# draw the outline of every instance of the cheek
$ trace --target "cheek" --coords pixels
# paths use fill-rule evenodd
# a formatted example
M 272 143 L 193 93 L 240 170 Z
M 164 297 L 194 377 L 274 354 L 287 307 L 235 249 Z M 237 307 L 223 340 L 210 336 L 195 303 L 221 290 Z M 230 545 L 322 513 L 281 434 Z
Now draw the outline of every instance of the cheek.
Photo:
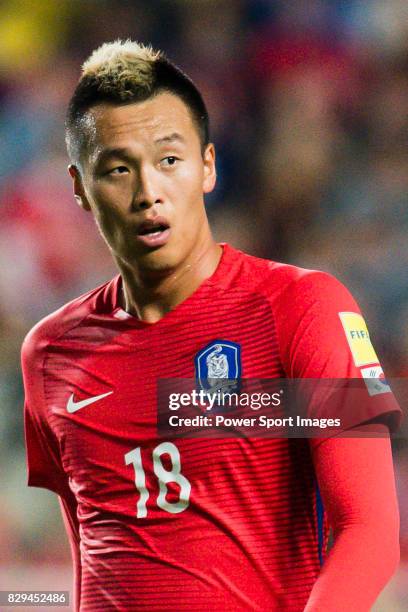
M 195 205 L 199 206 L 201 204 L 203 196 L 203 172 L 201 168 L 198 168 L 196 164 L 185 165 L 182 170 L 178 172 L 174 187 L 178 195 L 178 199 L 185 208 L 189 208 Z
M 123 210 L 129 200 L 129 188 L 125 185 L 121 185 L 109 186 L 106 185 L 102 186 L 96 186 L 92 191 L 90 200 L 94 214 L 94 215 L 105 228 L 106 223 L 111 223 L 121 218 Z
M 112 208 L 116 207 L 120 204 L 129 199 L 131 192 L 131 186 L 129 181 L 123 179 L 116 182 L 100 184 L 95 185 L 92 191 L 92 196 L 95 203 L 99 208 L 104 207 L 104 208 L 108 207 Z

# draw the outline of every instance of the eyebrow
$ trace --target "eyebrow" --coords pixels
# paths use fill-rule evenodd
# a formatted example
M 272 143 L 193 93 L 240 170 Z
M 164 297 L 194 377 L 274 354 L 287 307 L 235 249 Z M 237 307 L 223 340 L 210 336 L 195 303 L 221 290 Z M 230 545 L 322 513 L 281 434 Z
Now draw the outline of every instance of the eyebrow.
M 159 138 L 154 141 L 155 144 L 160 144 L 176 142 L 180 142 L 184 144 L 185 143 L 185 139 L 179 133 L 175 132 L 172 133 L 172 134 Z
M 120 147 L 108 147 L 99 153 L 96 158 L 96 163 L 100 164 L 104 161 L 112 157 L 117 157 L 125 160 L 130 161 L 132 157 L 128 149 Z M 183 144 L 186 142 L 182 135 L 174 131 L 173 133 L 154 140 L 154 144 L 158 145 L 171 143 L 175 142 L 179 142 Z
M 117 147 L 110 147 L 101 151 L 96 157 L 96 163 L 99 164 L 108 159 L 114 157 L 120 158 L 126 160 L 130 160 L 131 156 L 127 148 Z

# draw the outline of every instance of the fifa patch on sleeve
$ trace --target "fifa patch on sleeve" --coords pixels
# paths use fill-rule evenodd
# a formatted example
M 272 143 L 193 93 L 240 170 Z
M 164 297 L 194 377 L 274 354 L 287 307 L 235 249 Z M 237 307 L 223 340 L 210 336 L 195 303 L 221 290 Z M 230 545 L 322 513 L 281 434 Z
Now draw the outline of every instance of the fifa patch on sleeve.
M 366 324 L 363 318 L 360 314 L 351 312 L 339 312 L 339 316 L 356 366 L 361 366 L 376 363 L 379 361 L 371 342 Z
M 366 368 L 361 368 L 361 373 L 365 381 L 368 391 L 369 395 L 372 396 L 384 393 L 391 392 L 391 389 L 386 380 L 381 366 L 377 365 Z

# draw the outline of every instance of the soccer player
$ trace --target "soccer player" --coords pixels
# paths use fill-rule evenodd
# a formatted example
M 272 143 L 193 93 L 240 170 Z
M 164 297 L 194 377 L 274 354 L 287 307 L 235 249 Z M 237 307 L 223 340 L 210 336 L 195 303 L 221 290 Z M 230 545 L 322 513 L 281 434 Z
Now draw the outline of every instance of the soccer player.
M 106 610 L 191 611 L 255 610 L 260 611 L 367 611 L 398 564 L 398 516 L 388 429 L 399 411 L 387 387 L 370 397 L 371 415 L 383 437 L 294 439 L 249 437 L 164 439 L 158 436 L 156 391 L 159 378 L 201 378 L 200 368 L 235 378 L 364 378 L 366 369 L 381 370 L 360 312 L 350 293 L 329 274 L 254 258 L 212 238 L 202 196 L 213 189 L 216 179 L 214 146 L 210 143 L 206 106 L 192 81 L 161 54 L 135 42 L 116 42 L 103 45 L 89 57 L 68 108 L 66 131 L 75 198 L 81 207 L 92 214 L 120 272 L 114 279 L 65 305 L 35 326 L 24 342 L 22 357 L 26 396 L 25 422 L 29 485 L 49 488 L 59 496 L 74 560 L 76 609 L 85 612 Z M 328 526 L 334 530 L 334 545 L 326 556 Z M 355 414 L 353 426 L 373 427 Z

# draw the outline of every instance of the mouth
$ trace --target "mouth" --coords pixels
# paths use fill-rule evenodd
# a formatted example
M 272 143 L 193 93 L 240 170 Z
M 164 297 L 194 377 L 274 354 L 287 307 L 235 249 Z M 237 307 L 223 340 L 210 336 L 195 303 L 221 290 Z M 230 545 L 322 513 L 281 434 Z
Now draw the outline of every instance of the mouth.
M 149 247 L 157 247 L 162 246 L 167 243 L 171 232 L 169 224 L 165 218 L 161 217 L 156 217 L 155 219 L 147 220 L 139 225 L 137 229 L 137 237 L 140 242 Z

